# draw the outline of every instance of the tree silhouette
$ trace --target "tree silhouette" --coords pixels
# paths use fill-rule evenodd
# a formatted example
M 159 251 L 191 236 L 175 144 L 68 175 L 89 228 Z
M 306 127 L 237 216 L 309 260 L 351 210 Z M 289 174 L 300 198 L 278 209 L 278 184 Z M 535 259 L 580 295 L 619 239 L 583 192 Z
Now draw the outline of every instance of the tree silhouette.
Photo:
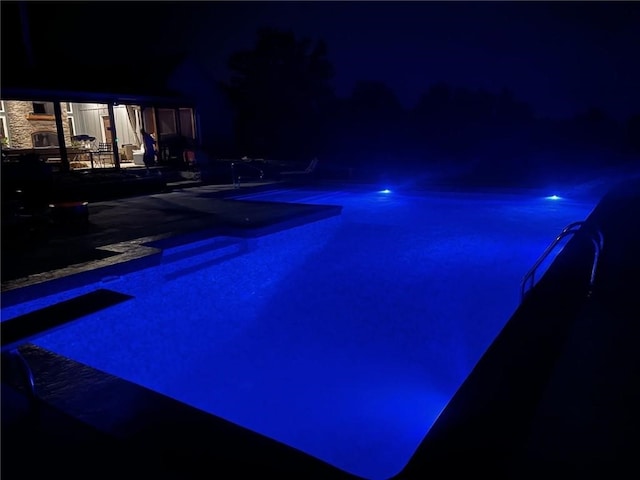
M 235 130 L 238 147 L 243 154 L 253 156 L 276 156 L 288 158 L 297 158 L 316 154 L 322 143 L 321 137 L 327 106 L 334 96 L 329 82 L 333 74 L 333 68 L 327 57 L 327 49 L 323 41 L 312 42 L 308 39 L 297 39 L 292 32 L 269 28 L 258 29 L 256 45 L 252 50 L 236 52 L 230 56 L 228 64 L 232 72 L 231 80 L 223 86 L 235 111 Z
M 357 82 L 347 103 L 347 128 L 343 131 L 350 136 L 353 145 L 354 155 L 365 160 L 369 166 L 374 161 L 392 158 L 403 145 L 404 110 L 396 95 L 391 88 L 382 82 L 372 81 L 360 81 Z
M 632 116 L 628 119 L 626 123 L 625 134 L 625 145 L 627 149 L 631 152 L 636 153 L 640 153 L 640 113 Z

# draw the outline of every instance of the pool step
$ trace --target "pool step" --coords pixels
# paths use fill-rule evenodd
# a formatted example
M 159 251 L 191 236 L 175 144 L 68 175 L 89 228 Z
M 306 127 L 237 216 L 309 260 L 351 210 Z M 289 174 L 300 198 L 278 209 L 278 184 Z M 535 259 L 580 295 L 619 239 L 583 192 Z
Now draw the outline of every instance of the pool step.
M 162 263 L 169 263 L 204 254 L 208 254 L 214 251 L 227 250 L 231 247 L 245 247 L 246 239 L 237 237 L 223 236 L 217 236 L 193 242 L 164 248 L 162 254 Z
M 245 254 L 250 250 L 250 240 L 236 237 L 228 237 L 224 236 L 211 238 L 200 241 L 173 247 L 163 250 L 162 264 L 166 269 L 164 276 L 165 279 L 170 280 L 194 273 L 194 272 Z M 175 270 L 170 269 L 175 265 L 179 266 L 179 269 Z
M 282 190 L 283 189 L 264 192 L 258 192 L 230 197 L 234 200 L 245 200 L 270 202 L 293 203 L 310 203 L 321 204 L 329 200 L 340 196 L 343 193 L 339 191 L 331 192 L 317 192 L 303 189 L 301 190 L 290 189 Z
M 37 337 L 93 313 L 133 298 L 132 296 L 119 292 L 106 289 L 99 289 L 89 293 L 45 307 L 5 321 L 1 323 L 1 334 L 2 352 L 13 349 L 32 340 Z
M 30 394 L 33 399 L 37 398 L 36 382 L 30 365 L 21 353 L 20 348 L 37 338 L 81 319 L 88 315 L 113 306 L 135 297 L 123 293 L 106 289 L 101 289 L 39 309 L 5 321 L 1 322 L 1 335 L 3 367 L 15 358 L 28 384 Z M 6 376 L 3 371 L 3 381 Z

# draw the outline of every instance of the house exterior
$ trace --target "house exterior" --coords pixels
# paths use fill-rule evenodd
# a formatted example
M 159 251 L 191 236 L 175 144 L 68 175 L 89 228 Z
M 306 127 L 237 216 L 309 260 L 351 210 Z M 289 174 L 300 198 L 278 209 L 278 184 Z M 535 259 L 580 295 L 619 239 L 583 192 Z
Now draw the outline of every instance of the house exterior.
M 193 143 L 199 148 L 199 166 L 215 156 L 234 153 L 234 114 L 217 80 L 199 54 L 194 57 L 193 51 L 180 41 L 172 42 L 171 38 L 186 35 L 190 26 L 176 23 L 175 28 L 152 29 L 142 39 L 131 33 L 140 20 L 137 10 L 114 4 L 85 7 L 75 4 L 50 6 L 47 2 L 5 2 L 0 18 L 2 23 L 2 64 L 0 86 L 0 135 L 3 151 L 3 159 L 34 148 L 44 160 L 51 159 L 63 170 L 80 168 L 91 161 L 91 155 L 76 155 L 76 149 L 112 151 L 111 155 L 95 156 L 93 167 L 108 166 L 120 169 L 139 157 L 131 153 L 140 150 L 139 128 L 143 127 L 156 136 L 160 148 L 159 163 L 172 161 L 176 144 Z M 102 7 L 118 22 L 108 21 L 98 13 Z M 50 20 L 62 17 L 63 25 Z M 156 6 L 150 5 L 148 11 L 152 16 Z
M 185 145 L 200 147 L 207 143 L 208 151 L 215 151 L 214 139 L 230 137 L 231 113 L 220 111 L 225 102 L 216 96 L 215 82 L 196 63 L 185 61 L 185 53 L 151 48 L 144 54 L 145 42 L 153 42 L 153 38 L 138 40 L 131 37 L 131 48 L 121 49 L 110 41 L 110 35 L 97 35 L 95 39 L 74 37 L 73 41 L 63 42 L 52 48 L 41 26 L 48 24 L 42 10 L 46 5 L 32 5 L 27 2 L 16 2 L 3 9 L 2 75 L 0 83 L 0 137 L 3 161 L 32 153 L 63 171 L 79 168 L 124 167 L 141 160 L 140 128 L 144 128 L 157 138 L 159 148 L 158 163 L 167 165 L 177 160 L 177 152 Z M 76 54 L 73 43 L 79 41 L 91 50 L 95 50 L 95 55 Z M 21 36 L 15 36 L 15 25 L 21 29 Z M 117 34 L 127 38 L 126 30 Z
M 140 128 L 144 128 L 158 140 L 158 160 L 160 164 L 169 163 L 179 155 L 171 149 L 180 139 L 180 143 L 198 144 L 197 114 L 188 101 L 177 96 L 157 96 L 57 89 L 27 88 L 9 88 L 0 90 L 0 138 L 2 143 L 3 161 L 10 161 L 26 154 L 37 154 L 41 160 L 62 171 L 89 168 L 112 168 L 119 169 L 128 164 L 142 164 Z
M 207 70 L 200 60 L 191 56 L 187 56 L 174 64 L 174 68 L 167 75 L 167 87 L 176 92 L 196 109 L 198 113 L 198 134 L 202 144 L 208 151 L 215 152 L 222 157 L 237 154 L 235 146 L 234 119 L 235 115 L 232 107 L 220 84 L 220 80 Z

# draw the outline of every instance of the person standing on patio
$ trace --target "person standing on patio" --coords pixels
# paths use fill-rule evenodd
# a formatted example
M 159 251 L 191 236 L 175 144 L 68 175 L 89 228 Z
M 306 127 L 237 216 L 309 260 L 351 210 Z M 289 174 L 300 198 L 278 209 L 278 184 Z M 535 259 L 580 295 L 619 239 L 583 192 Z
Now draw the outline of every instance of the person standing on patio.
M 143 159 L 146 169 L 148 175 L 150 171 L 150 167 L 155 165 L 156 147 L 157 141 L 144 129 L 140 130 L 143 138 L 144 150 Z

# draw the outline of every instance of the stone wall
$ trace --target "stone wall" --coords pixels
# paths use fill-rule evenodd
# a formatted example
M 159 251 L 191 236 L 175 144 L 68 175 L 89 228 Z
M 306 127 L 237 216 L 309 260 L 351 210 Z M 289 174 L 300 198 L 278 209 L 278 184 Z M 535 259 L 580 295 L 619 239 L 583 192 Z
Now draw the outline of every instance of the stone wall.
M 57 132 L 56 127 L 55 118 L 53 114 L 33 114 L 33 103 L 30 101 L 11 101 L 4 101 L 5 107 L 9 144 L 11 148 L 33 148 L 32 134 L 38 132 Z M 63 103 L 62 115 L 64 135 L 67 146 L 71 145 L 70 133 L 66 109 Z

